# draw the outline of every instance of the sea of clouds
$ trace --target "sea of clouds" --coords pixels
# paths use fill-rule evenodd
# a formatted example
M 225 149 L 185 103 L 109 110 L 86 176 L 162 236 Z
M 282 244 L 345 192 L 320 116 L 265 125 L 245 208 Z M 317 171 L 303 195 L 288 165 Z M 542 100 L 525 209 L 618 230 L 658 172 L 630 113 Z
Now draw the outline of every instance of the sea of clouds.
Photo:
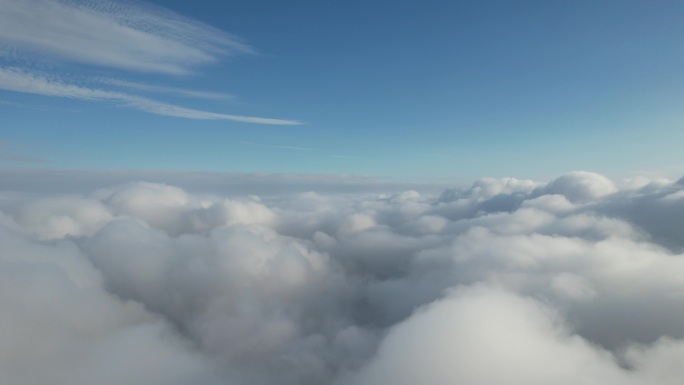
M 430 195 L 405 190 L 393 194 L 312 192 L 262 196 L 195 193 L 171 185 L 144 182 L 126 183 L 79 193 L 0 192 L 0 383 L 19 385 L 226 385 L 342 385 L 551 384 L 652 385 L 681 384 L 684 369 L 684 181 L 637 178 L 620 184 L 592 172 L 574 172 L 545 183 L 510 178 L 477 180 L 471 187 Z

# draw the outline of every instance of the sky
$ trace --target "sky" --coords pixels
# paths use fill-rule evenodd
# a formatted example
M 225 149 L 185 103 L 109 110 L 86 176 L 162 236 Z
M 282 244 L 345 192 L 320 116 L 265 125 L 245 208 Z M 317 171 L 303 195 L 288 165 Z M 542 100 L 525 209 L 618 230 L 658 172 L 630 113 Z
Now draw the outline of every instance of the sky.
M 272 1 L 132 2 L 106 1 L 0 0 L 0 168 L 11 169 L 112 170 L 151 170 L 244 173 L 344 174 L 376 176 L 416 182 L 469 182 L 482 176 L 499 177 L 513 176 L 543 180 L 575 170 L 595 171 L 616 178 L 637 175 L 655 175 L 677 178 L 683 164 L 678 145 L 684 141 L 684 50 L 683 4 L 677 1 L 574 1 L 474 2 L 356 1 L 334 2 Z
M 433 385 L 456 384 L 499 385 L 681 385 L 684 373 L 684 189 L 681 154 L 684 90 L 684 3 L 673 1 L 259 1 L 218 1 L 0 0 L 0 385 Z

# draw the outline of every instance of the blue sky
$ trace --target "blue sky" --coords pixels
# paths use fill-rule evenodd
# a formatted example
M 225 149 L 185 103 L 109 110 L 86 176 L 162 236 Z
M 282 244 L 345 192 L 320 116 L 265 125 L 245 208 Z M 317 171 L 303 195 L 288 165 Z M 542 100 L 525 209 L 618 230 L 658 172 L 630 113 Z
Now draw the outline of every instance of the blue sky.
M 644 172 L 677 176 L 684 164 L 681 156 L 684 116 L 684 3 L 677 1 L 485 1 L 347 1 L 343 2 L 261 1 L 166 1 L 155 3 L 94 1 L 0 0 L 0 168 L 121 169 L 283 173 L 365 174 L 419 181 L 468 181 L 481 176 L 512 176 L 543 179 L 573 170 L 591 170 L 618 177 Z

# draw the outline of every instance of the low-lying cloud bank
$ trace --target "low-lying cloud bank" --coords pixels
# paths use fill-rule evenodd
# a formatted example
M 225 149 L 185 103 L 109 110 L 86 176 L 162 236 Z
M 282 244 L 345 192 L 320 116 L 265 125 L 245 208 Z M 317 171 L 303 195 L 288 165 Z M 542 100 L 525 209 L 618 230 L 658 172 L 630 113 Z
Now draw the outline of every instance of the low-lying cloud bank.
M 25 195 L 11 191 L 0 195 L 0 383 L 23 385 L 126 384 L 130 385 L 241 384 L 249 385 L 292 384 L 374 385 L 379 384 L 679 384 L 684 374 L 684 213 L 684 182 L 638 179 L 619 185 L 601 175 L 576 171 L 546 183 L 513 179 L 481 179 L 466 189 L 448 190 L 435 197 L 408 190 L 390 195 L 310 192 L 277 196 L 225 196 L 191 193 L 175 186 L 137 182 L 76 194 Z

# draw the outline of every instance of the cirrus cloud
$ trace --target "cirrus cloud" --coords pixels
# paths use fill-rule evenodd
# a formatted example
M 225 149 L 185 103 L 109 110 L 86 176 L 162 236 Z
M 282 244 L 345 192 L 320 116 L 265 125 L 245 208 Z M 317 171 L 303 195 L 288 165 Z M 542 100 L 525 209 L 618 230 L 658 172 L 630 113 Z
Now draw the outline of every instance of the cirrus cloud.
M 100 0 L 77 1 L 31 0 L 20 1 L 0 0 L 0 44 L 21 52 L 55 56 L 64 60 L 137 71 L 156 72 L 179 75 L 190 73 L 195 67 L 216 62 L 223 57 L 236 54 L 253 53 L 253 49 L 236 38 L 203 23 L 180 16 L 163 8 L 141 3 Z
M 164 8 L 140 2 L 99 0 L 28 0 L 24 1 L 0 0 L 0 58 L 6 59 L 6 66 L 0 70 L 0 89 L 15 92 L 111 103 L 158 115 L 200 120 L 222 120 L 246 123 L 276 125 L 293 125 L 302 124 L 295 120 L 236 115 L 199 110 L 151 98 L 140 94 L 148 92 L 208 99 L 222 99 L 228 95 L 222 92 L 190 90 L 170 86 L 145 84 L 124 79 L 128 72 L 154 73 L 167 76 L 198 75 L 200 69 L 239 54 L 253 54 L 254 50 L 239 39 L 204 23 L 184 17 Z M 98 71 L 104 68 L 122 71 L 116 79 L 102 77 Z M 63 69 L 65 63 L 80 65 L 78 79 Z M 117 89 L 122 87 L 130 91 L 124 92 Z M 97 86 L 83 85 L 95 82 Z

